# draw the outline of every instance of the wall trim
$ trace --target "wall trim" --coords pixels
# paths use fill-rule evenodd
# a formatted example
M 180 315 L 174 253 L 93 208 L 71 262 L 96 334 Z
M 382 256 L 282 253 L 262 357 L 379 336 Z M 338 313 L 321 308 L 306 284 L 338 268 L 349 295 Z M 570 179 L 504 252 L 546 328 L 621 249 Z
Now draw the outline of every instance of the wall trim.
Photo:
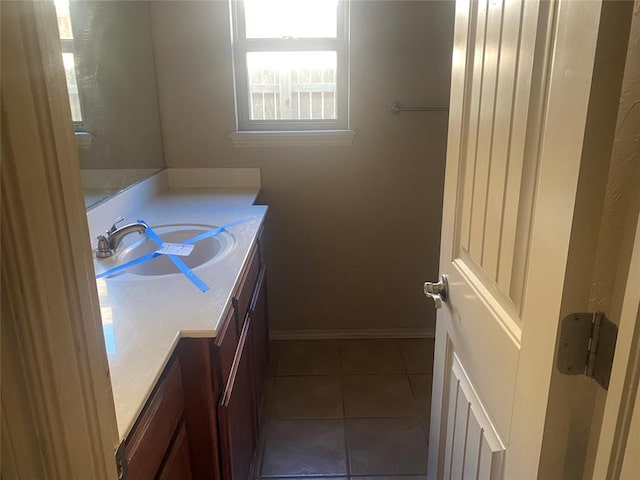
M 316 329 L 294 330 L 271 330 L 270 335 L 270 340 L 295 340 L 328 339 L 373 339 L 396 338 L 435 338 L 435 329 L 431 328 L 413 329 L 399 329 Z

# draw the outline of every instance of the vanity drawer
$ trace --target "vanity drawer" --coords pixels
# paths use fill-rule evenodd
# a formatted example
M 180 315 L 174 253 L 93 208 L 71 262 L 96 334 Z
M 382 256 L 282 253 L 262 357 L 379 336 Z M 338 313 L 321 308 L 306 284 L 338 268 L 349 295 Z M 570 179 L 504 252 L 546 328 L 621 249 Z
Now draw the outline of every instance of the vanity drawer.
M 260 260 L 257 245 L 252 249 L 249 259 L 246 269 L 245 269 L 237 291 L 234 296 L 234 302 L 237 311 L 238 329 L 239 332 L 247 312 L 260 269 Z
M 238 333 L 237 329 L 235 309 L 231 308 L 227 314 L 223 322 L 222 327 L 215 340 L 214 345 L 214 354 L 213 363 L 218 371 L 219 378 L 215 379 L 215 388 L 216 392 L 221 392 L 227 383 L 232 367 L 238 344 Z
M 182 380 L 179 362 L 174 360 L 165 377 L 160 382 L 158 387 L 148 402 L 142 414 L 126 442 L 126 447 L 128 459 L 128 480 L 150 480 L 155 478 L 173 438 L 177 427 L 181 421 L 184 409 Z

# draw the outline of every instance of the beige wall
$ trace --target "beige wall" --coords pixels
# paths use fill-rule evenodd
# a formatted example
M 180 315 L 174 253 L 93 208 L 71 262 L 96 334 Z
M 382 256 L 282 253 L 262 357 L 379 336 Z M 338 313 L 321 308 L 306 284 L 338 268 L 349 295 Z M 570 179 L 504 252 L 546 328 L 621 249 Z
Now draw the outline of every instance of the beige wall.
M 611 161 L 599 239 L 598 251 L 594 271 L 594 278 L 590 301 L 594 310 L 611 311 L 612 318 L 617 322 L 621 312 L 624 292 L 634 238 L 637 214 L 640 199 L 638 186 L 640 178 L 640 0 L 635 0 L 634 8 L 620 99 Z
M 351 5 L 351 126 L 358 134 L 350 147 L 235 148 L 226 136 L 235 129 L 228 2 L 153 2 L 151 11 L 166 165 L 170 167 L 261 167 L 263 188 L 258 202 L 270 205 L 268 227 L 269 294 L 272 330 L 433 328 L 435 316 L 432 305 L 422 296 L 422 282 L 437 278 L 447 118 L 445 113 L 406 113 L 396 116 L 388 112 L 393 100 L 419 105 L 442 105 L 448 102 L 454 3 L 447 1 L 353 1 Z

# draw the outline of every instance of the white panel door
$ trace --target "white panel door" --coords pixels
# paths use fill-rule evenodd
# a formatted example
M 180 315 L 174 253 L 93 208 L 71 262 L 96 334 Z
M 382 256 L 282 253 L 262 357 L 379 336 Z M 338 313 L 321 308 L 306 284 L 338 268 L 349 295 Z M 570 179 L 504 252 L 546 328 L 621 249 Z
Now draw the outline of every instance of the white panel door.
M 558 324 L 560 315 L 578 187 L 601 10 L 601 2 L 538 2 L 534 0 L 461 0 L 456 3 L 454 47 L 440 265 L 440 273 L 448 276 L 448 299 L 438 311 L 429 456 L 429 478 L 492 478 L 521 479 L 537 477 Z

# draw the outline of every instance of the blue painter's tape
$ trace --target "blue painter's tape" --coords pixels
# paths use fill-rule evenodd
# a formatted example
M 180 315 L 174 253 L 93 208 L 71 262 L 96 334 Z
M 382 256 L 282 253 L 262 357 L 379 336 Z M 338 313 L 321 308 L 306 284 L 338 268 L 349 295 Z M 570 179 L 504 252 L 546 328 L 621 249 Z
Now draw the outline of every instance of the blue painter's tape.
M 167 255 L 169 258 L 176 266 L 196 287 L 200 289 L 203 293 L 209 290 L 208 285 L 197 276 L 178 256 L 172 255 Z M 146 232 L 149 237 L 160 247 L 162 246 L 163 242 L 161 238 L 151 229 L 151 227 L 147 226 Z M 140 223 L 144 221 L 139 220 Z
M 208 285 L 199 278 L 178 256 L 172 255 L 167 255 L 183 274 L 198 288 L 203 292 L 209 291 Z M 100 274 L 96 275 L 97 279 L 113 275 L 139 264 L 148 261 L 162 254 L 152 252 L 136 259 L 108 270 Z M 195 236 L 182 242 L 184 244 L 194 244 L 204 239 L 215 236 L 232 227 L 249 221 L 251 219 L 242 219 L 210 230 L 201 234 Z M 142 220 L 137 221 L 148 226 L 146 232 L 149 237 L 160 247 L 163 243 L 162 239 Z
M 139 220 L 136 222 L 145 224 L 147 228 L 146 229 L 145 233 L 160 247 L 164 243 L 162 239 L 152 230 L 150 226 L 148 226 L 144 220 Z
M 95 276 L 97 279 L 113 275 L 120 272 L 139 264 L 143 263 L 156 257 L 161 255 L 155 252 L 151 252 L 138 258 L 110 269 Z
M 197 235 L 189 239 L 183 241 L 182 243 L 187 244 L 194 244 L 198 242 L 207 238 L 215 236 L 225 231 L 225 227 L 218 227 L 216 228 Z
M 210 289 L 208 285 L 201 279 L 190 269 L 187 266 L 180 258 L 173 255 L 169 255 L 170 258 L 180 270 L 200 291 L 204 293 Z
M 207 238 L 217 235 L 221 233 L 227 229 L 240 224 L 245 223 L 249 221 L 249 219 L 242 219 L 244 220 L 239 220 L 211 230 L 195 236 L 182 242 L 186 244 L 192 244 Z

